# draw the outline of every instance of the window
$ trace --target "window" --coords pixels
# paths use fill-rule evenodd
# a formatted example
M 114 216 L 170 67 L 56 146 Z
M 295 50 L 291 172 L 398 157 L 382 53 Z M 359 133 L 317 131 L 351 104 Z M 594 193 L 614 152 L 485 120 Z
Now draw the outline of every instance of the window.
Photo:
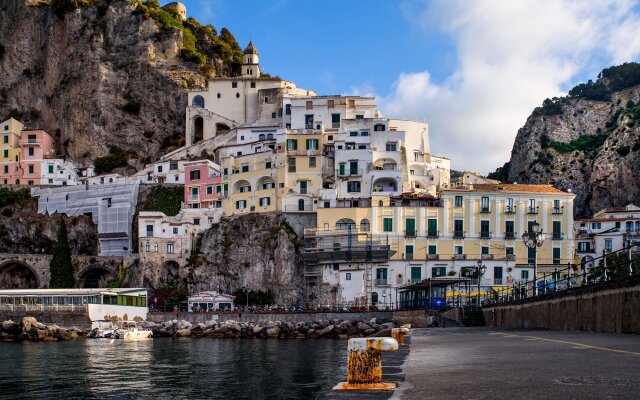
M 370 223 L 368 219 L 362 219 L 360 222 L 360 230 L 364 232 L 368 232 L 370 229 Z
M 335 114 L 331 114 L 332 118 L 332 128 L 339 128 L 340 126 L 340 114 L 338 113 L 333 113 Z
M 599 222 L 595 223 L 592 223 L 592 229 L 601 229 L 601 223 Z
M 150 242 L 146 242 L 145 246 L 145 250 L 146 252 L 150 252 Z
M 461 196 L 455 196 L 455 207 L 462 207 L 463 205 L 463 197 Z
M 383 218 L 383 232 L 393 232 L 393 219 L 391 218 Z
M 413 260 L 414 252 L 414 246 L 412 245 L 406 245 L 405 248 L 405 259 L 408 260 Z
M 256 88 L 256 84 L 255 82 L 251 82 L 250 85 L 251 88 Z
M 8 149 L 4 149 L 3 152 L 3 154 L 4 158 L 8 158 L 9 156 L 9 151 Z
M 159 173 L 162 173 L 163 170 L 162 165 L 159 165 L 157 169 L 158 174 Z
M 9 142 L 9 136 L 5 135 L 3 137 L 3 143 L 5 143 L 5 144 Z M 9 126 L 5 126 L 5 131 L 8 127 Z
M 307 150 L 314 150 L 318 149 L 318 139 L 307 139 L 306 142 L 306 146 Z
M 301 180 L 299 183 L 299 188 L 300 194 L 307 194 L 308 188 L 308 181 L 304 180 Z
M 305 117 L 305 128 L 308 129 L 313 129 L 314 117 L 314 115 L 312 114 L 306 114 Z
M 605 239 L 605 245 L 604 243 L 605 251 L 610 252 L 612 251 L 612 239 Z
M 271 161 L 267 161 L 265 164 L 265 169 L 270 169 L 272 168 L 272 164 Z
M 513 198 L 507 198 L 506 203 L 506 207 L 505 212 L 507 213 L 511 213 L 515 212 L 514 203 Z
M 242 193 L 246 193 L 251 191 L 251 186 L 249 185 L 244 185 L 239 187 L 239 192 Z
M 174 253 L 174 244 L 172 243 L 167 243 L 167 253 Z
M 488 255 L 489 253 L 489 247 L 487 246 L 482 246 L 481 249 L 481 254 L 484 255 Z
M 154 243 L 154 252 L 158 252 L 158 243 Z
M 285 113 L 286 115 L 290 115 L 291 113 L 291 104 L 286 104 L 285 107 Z
M 48 166 L 48 172 L 49 174 L 53 174 L 54 172 L 54 166 L 50 164 Z
M 290 157 L 289 159 L 288 157 L 288 172 L 296 172 L 296 160 L 294 157 Z
M 560 264 L 561 260 L 561 250 L 562 249 L 555 247 L 553 249 L 553 264 Z
M 231 87 L 233 88 L 237 88 L 238 84 L 238 83 L 234 81 L 235 82 L 231 82 Z
M 413 218 L 406 218 L 405 221 L 405 236 L 411 237 L 415 237 L 415 219 Z
M 494 280 L 494 284 L 497 285 L 502 285 L 503 283 L 503 267 L 501 267 L 495 266 L 493 269 Z
M 529 278 L 529 271 L 527 270 L 522 270 L 521 273 L 521 279 L 524 280 L 528 280 Z
M 536 200 L 534 199 L 529 199 L 529 202 L 528 213 L 533 214 L 537 213 L 536 204 Z
M 311 168 L 315 168 L 316 166 L 316 158 L 315 156 L 311 156 L 310 158 L 309 156 L 309 167 Z
M 263 207 L 266 207 L 270 205 L 270 197 L 263 197 L 259 199 L 259 205 Z
M 249 165 L 246 163 L 241 165 L 241 170 L 244 174 L 244 172 L 249 172 Z
M 397 143 L 393 143 L 390 142 L 386 143 L 386 151 L 397 151 Z
M 427 236 L 432 238 L 438 236 L 438 226 L 437 219 L 428 219 L 427 222 Z
M 206 186 L 206 194 L 210 195 L 213 194 L 213 186 Z
M 334 102 L 334 101 L 335 100 L 331 99 L 327 101 L 327 107 L 329 108 L 333 108 L 335 107 Z
M 379 284 L 386 284 L 387 282 L 388 273 L 388 269 L 386 268 L 377 268 L 376 271 L 376 283 Z
M 490 229 L 489 221 L 487 220 L 482 220 L 481 222 L 481 226 L 480 237 L 483 238 L 490 238 L 490 233 L 489 229 Z
M 514 248 L 512 247 L 506 247 L 505 249 L 505 253 L 509 258 L 509 256 L 513 256 L 514 252 Z
M 562 234 L 561 221 L 553 221 L 553 225 L 552 238 L 554 240 L 561 240 L 562 238 Z
M 9 169 L 8 165 L 4 165 L 4 173 L 7 174 L 9 173 Z
M 200 170 L 194 170 L 190 171 L 190 180 L 199 180 L 200 178 Z
M 351 280 L 351 273 L 346 273 L 345 276 L 345 280 Z
M 28 172 L 29 174 L 33 174 L 34 172 L 34 167 L 33 165 L 29 165 L 28 168 Z
M 240 201 L 236 201 L 236 209 L 245 209 L 246 207 L 246 200 L 238 200 Z
M 335 263 L 333 265 L 333 270 L 335 271 L 339 271 L 339 264 Z
M 508 239 L 515 239 L 514 225 L 514 221 L 505 221 L 505 238 Z
M 355 117 L 355 119 L 364 119 L 364 115 L 361 114 L 357 114 Z
M 295 139 L 287 139 L 287 150 L 297 150 L 297 140 Z
M 429 245 L 428 248 L 428 254 L 431 255 L 436 255 L 437 253 L 437 246 L 435 245 Z
M 454 246 L 454 254 L 457 255 L 462 255 L 463 253 L 463 246 Z
M 199 226 L 200 224 L 200 218 L 194 218 L 193 221 L 193 225 L 195 226 Z
M 30 156 L 34 156 L 35 152 L 34 153 L 34 149 L 33 147 L 29 147 L 28 150 L 28 155 Z
M 172 231 L 173 233 L 174 234 L 178 234 L 178 228 L 176 227 L 174 227 Z
M 352 193 L 356 193 L 361 191 L 361 182 L 359 181 L 349 181 L 347 184 L 347 192 Z
M 578 252 L 586 253 L 590 252 L 590 242 L 579 242 L 578 245 Z
M 455 237 L 459 238 L 464 237 L 464 227 L 463 229 L 464 224 L 463 220 L 460 220 L 456 219 L 458 220 L 454 220 L 454 237 Z
M 433 267 L 432 270 L 432 277 L 444 277 L 446 274 L 446 267 Z
M 481 212 L 487 213 L 488 211 L 489 213 L 489 197 L 482 197 L 481 200 Z
M 385 131 L 385 125 L 383 124 L 378 124 L 374 125 L 374 131 Z
M 309 100 L 305 102 L 305 109 L 312 109 L 313 107 L 313 102 Z
M 366 131 L 361 131 L 360 134 L 360 136 L 364 137 L 368 137 L 369 135 L 369 131 L 364 130 Z

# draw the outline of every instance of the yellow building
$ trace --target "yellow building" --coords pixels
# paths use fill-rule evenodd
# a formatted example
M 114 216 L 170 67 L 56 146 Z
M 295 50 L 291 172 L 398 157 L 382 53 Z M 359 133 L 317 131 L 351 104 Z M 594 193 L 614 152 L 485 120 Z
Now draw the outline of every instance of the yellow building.
M 21 153 L 22 150 L 19 144 L 20 140 L 20 136 L 24 126 L 18 121 L 12 118 L 11 118 L 0 124 L 0 183 L 6 184 L 11 183 L 9 180 L 19 165 Z

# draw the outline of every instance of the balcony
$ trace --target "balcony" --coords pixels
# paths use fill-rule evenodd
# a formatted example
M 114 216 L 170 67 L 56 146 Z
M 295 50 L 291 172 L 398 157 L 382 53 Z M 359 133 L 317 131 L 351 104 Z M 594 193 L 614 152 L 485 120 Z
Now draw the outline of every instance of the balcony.
M 465 232 L 461 231 L 454 231 L 453 237 L 455 238 L 453 239 L 464 239 L 465 237 Z
M 322 153 L 322 151 L 318 149 L 299 149 L 301 150 L 296 149 L 294 150 L 287 150 L 287 155 L 290 156 L 320 156 Z
M 515 211 L 516 207 L 514 206 L 506 206 L 505 210 L 505 214 L 515 214 Z
M 552 236 L 552 240 L 562 240 L 564 239 L 564 235 L 561 233 L 557 232 L 553 232 Z
M 437 254 L 427 254 L 427 260 L 439 260 L 439 255 Z
M 300 204 L 296 205 L 285 205 L 285 211 L 288 212 L 313 212 L 314 210 L 313 204 L 309 204 L 305 203 L 304 205 Z
M 426 237 L 431 239 L 438 238 L 439 236 L 439 231 L 428 231 Z
M 363 172 L 363 169 L 357 168 L 353 168 L 355 169 L 348 168 L 350 169 L 336 170 L 336 172 L 337 176 L 341 177 L 356 176 L 362 176 Z
M 466 254 L 456 254 L 453 256 L 453 260 L 466 260 Z
M 555 215 L 562 215 L 563 213 L 563 208 L 565 207 L 554 207 L 552 210 L 552 214 Z
M 200 201 L 200 197 L 199 194 L 190 194 L 192 195 L 188 195 L 188 201 L 192 202 L 195 201 Z
M 491 212 L 489 207 L 482 207 L 480 211 L 481 214 L 486 214 Z
M 576 253 L 581 254 L 593 253 L 594 251 L 593 249 L 589 248 L 584 248 L 582 249 L 578 248 L 577 250 L 576 248 Z
M 305 129 L 314 129 L 314 123 L 312 122 L 309 122 L 305 123 Z
M 491 232 L 483 231 L 481 231 L 480 234 L 480 238 L 483 239 L 491 239 L 492 237 Z
M 533 207 L 529 206 L 527 209 L 527 214 L 530 215 L 537 215 L 539 207 L 537 206 Z
M 375 281 L 375 285 L 378 286 L 389 286 L 388 279 L 384 278 L 380 279 L 376 279 Z
M 484 260 L 492 260 L 494 259 L 494 255 L 490 254 L 481 254 L 481 259 Z
M 416 236 L 416 231 L 414 230 L 405 230 L 404 235 L 407 238 L 415 238 Z
M 409 261 L 413 260 L 414 258 L 414 254 L 412 253 L 406 253 L 408 254 L 404 254 L 404 260 Z

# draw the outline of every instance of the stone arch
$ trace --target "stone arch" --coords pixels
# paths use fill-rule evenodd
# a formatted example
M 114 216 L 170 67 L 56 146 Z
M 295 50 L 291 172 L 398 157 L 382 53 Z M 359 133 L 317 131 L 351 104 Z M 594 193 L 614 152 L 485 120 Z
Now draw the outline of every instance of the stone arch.
M 117 271 L 112 267 L 100 264 L 92 264 L 82 269 L 77 275 L 77 286 L 81 288 L 106 288 L 109 281 L 117 277 Z
M 192 106 L 200 107 L 201 108 L 205 108 L 205 101 L 202 95 L 196 95 L 192 100 Z
M 204 138 L 204 121 L 202 117 L 203 116 L 196 116 L 193 120 L 193 144 L 197 143 L 203 140 Z
M 24 262 L 17 260 L 8 260 L 0 263 L 0 289 L 31 289 L 40 287 L 40 282 L 36 270 L 30 265 Z
M 369 232 L 370 230 L 370 222 L 368 219 L 364 218 L 365 219 L 361 219 L 360 224 L 360 230 L 364 232 Z
M 227 132 L 228 131 L 232 129 L 227 124 L 218 122 L 218 123 L 215 124 L 216 132 L 216 134 L 223 133 Z
M 349 230 L 349 229 L 354 230 L 356 229 L 356 224 L 354 220 L 348 218 L 344 218 L 339 220 L 336 222 L 336 229 L 340 229 Z
M 243 190 L 249 192 L 251 191 L 251 183 L 247 180 L 241 179 L 236 182 L 234 186 L 234 193 L 241 193 L 241 190 Z M 248 189 L 242 189 L 240 189 L 244 187 L 248 187 Z

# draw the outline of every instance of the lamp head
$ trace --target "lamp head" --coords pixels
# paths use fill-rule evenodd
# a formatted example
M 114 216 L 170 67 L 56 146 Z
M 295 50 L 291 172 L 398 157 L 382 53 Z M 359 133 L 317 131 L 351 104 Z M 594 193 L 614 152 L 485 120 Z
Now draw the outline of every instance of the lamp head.
M 522 235 L 522 239 L 525 245 L 527 245 L 529 241 L 529 233 L 527 232 Z
M 484 275 L 487 269 L 488 268 L 484 265 L 482 265 L 482 267 L 480 269 L 482 275 Z
M 536 222 L 532 225 L 532 228 L 533 232 L 538 233 L 542 232 L 541 231 L 541 225 Z

